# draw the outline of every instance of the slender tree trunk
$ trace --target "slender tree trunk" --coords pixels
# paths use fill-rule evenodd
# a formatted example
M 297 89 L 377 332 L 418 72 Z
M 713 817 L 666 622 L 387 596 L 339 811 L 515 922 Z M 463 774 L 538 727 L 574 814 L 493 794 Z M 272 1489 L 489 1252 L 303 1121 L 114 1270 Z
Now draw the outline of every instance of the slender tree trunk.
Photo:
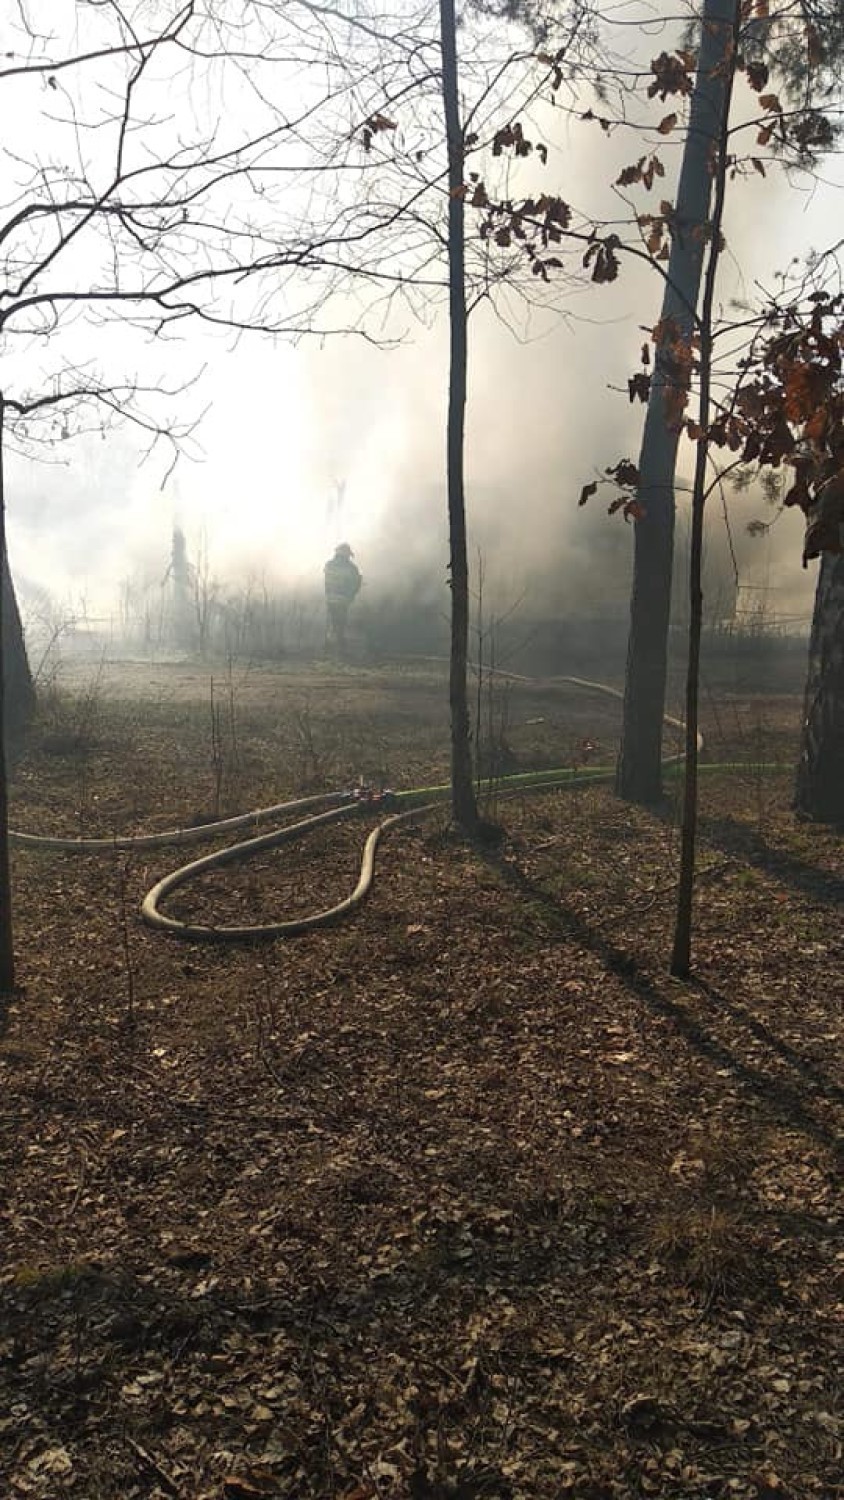
M 661 755 L 665 704 L 675 517 L 674 483 L 679 433 L 667 425 L 666 392 L 673 379 L 657 349 L 640 454 L 638 499 L 645 515 L 634 523 L 634 565 L 621 749 L 617 772 L 617 791 L 625 799 L 646 804 L 657 802 L 662 796 Z M 692 333 L 700 286 L 713 179 L 713 155 L 724 113 L 728 70 L 724 67 L 736 8 L 735 0 L 705 0 L 702 13 L 700 54 L 679 182 L 662 320 L 671 318 L 686 338 Z
M 727 157 L 729 141 L 729 119 L 736 68 L 740 21 L 740 0 L 733 0 L 733 13 L 728 42 L 721 38 L 722 56 L 726 58 L 720 128 L 712 168 L 716 188 L 700 322 L 698 427 L 702 430 L 697 445 L 693 488 L 689 572 L 689 631 L 685 717 L 685 773 L 678 896 L 670 973 L 686 979 L 690 971 L 698 805 L 699 719 L 700 658 L 703 617 L 702 573 L 704 516 L 706 499 L 713 350 L 713 320 L 727 179 Z
M 844 826 L 844 554 L 823 553 L 820 564 L 811 633 L 800 759 L 796 776 L 795 808 L 799 815 L 814 821 Z
M 443 99 L 449 170 L 448 249 L 449 278 L 450 360 L 447 438 L 447 471 L 451 604 L 450 701 L 452 810 L 455 821 L 469 832 L 478 826 L 478 813 L 473 780 L 468 683 L 469 588 L 464 475 L 465 419 L 467 380 L 467 314 L 465 284 L 464 167 L 464 141 L 460 117 L 454 0 L 440 0 Z
M 7 686 L 6 659 L 8 638 L 7 631 L 6 587 L 7 565 L 5 518 L 4 455 L 5 415 L 3 398 L 0 394 L 0 577 L 2 581 L 2 607 L 0 613 L 0 827 L 0 997 L 7 997 L 14 991 L 15 977 L 12 919 L 11 880 L 8 831 L 8 801 L 6 731 L 8 691 Z
M 0 576 L 0 593 L 2 600 L 3 667 L 5 691 L 5 715 L 3 723 L 3 736 L 7 759 L 13 759 L 20 747 L 35 706 L 35 689 L 27 657 L 22 623 L 7 556 L 4 551 Z

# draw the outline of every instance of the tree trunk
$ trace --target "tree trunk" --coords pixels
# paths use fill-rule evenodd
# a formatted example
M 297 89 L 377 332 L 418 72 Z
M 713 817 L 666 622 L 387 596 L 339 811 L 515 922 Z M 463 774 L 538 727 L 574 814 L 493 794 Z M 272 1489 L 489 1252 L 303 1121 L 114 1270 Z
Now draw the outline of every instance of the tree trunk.
M 712 161 L 715 196 L 699 330 L 699 392 L 697 422 L 700 432 L 697 442 L 693 489 L 689 567 L 689 631 L 686 688 L 683 810 L 680 865 L 676 916 L 671 959 L 671 974 L 684 980 L 690 974 L 698 808 L 699 754 L 698 729 L 701 643 L 703 619 L 702 575 L 707 466 L 709 458 L 713 351 L 713 320 L 727 182 L 730 109 L 735 78 L 740 24 L 740 0 L 732 0 L 730 63 L 725 68 L 725 87 L 717 149 Z
M 448 245 L 449 285 L 450 359 L 447 434 L 447 480 L 451 600 L 450 703 L 452 810 L 455 821 L 470 833 L 478 828 L 478 815 L 472 769 L 468 676 L 469 592 L 464 475 L 465 417 L 467 382 L 467 314 L 465 285 L 464 166 L 464 142 L 460 117 L 454 0 L 440 0 L 443 99 L 449 170 Z
M 5 527 L 4 452 L 4 404 L 0 395 L 0 564 L 2 583 L 2 607 L 0 611 L 0 755 L 0 997 L 8 997 L 14 991 L 15 975 L 12 923 L 12 908 L 8 829 L 8 798 L 6 741 L 7 709 L 13 702 L 13 694 L 20 686 L 14 673 L 7 671 L 7 653 L 14 666 L 14 630 L 18 632 L 22 649 L 22 632 L 7 562 Z
M 673 380 L 661 352 L 657 349 L 640 454 L 638 500 L 646 514 L 634 523 L 634 565 L 622 735 L 616 785 L 618 793 L 628 800 L 650 805 L 662 796 L 661 755 L 665 703 L 675 515 L 674 483 L 679 433 L 667 425 L 666 394 Z M 662 319 L 671 319 L 687 339 L 692 332 L 699 293 L 713 179 L 712 163 L 724 110 L 727 70 L 723 67 L 732 35 L 735 0 L 704 0 L 701 27 L 701 43 L 679 183 Z
M 35 707 L 35 690 L 27 658 L 21 619 L 5 548 L 5 526 L 2 527 L 4 540 L 1 577 L 2 611 L 1 631 L 4 687 L 3 739 L 7 758 L 13 758 L 19 748 Z
M 820 564 L 810 642 L 801 751 L 796 780 L 795 808 L 799 815 L 814 821 L 844 826 L 844 554 L 823 553 Z

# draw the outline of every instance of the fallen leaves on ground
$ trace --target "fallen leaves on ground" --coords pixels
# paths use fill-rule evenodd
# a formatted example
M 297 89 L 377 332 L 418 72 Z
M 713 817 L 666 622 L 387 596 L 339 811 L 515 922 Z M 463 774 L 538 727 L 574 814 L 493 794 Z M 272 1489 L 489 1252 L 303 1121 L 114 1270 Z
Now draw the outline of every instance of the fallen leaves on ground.
M 842 1435 L 834 1378 L 839 1342 L 840 1203 L 836 1143 L 844 1092 L 836 1072 L 841 1000 L 841 840 L 791 823 L 785 780 L 749 774 L 705 782 L 694 984 L 677 985 L 664 972 L 678 836 L 674 824 L 622 806 L 603 788 L 502 803 L 508 838 L 494 854 L 473 852 L 433 821 L 385 842 L 373 897 L 352 923 L 286 944 L 191 948 L 150 933 L 135 918 L 139 896 L 166 867 L 148 854 L 125 860 L 15 854 L 21 987 L 0 1044 L 4 1170 L 0 1434 L 4 1494 L 36 1500 L 253 1500 L 405 1500 L 625 1500 L 631 1496 L 720 1500 L 831 1500 L 841 1477 Z M 354 867 L 358 825 L 184 894 L 227 915 L 318 905 Z M 125 813 L 162 814 L 203 771 L 201 734 L 168 752 L 170 720 L 147 715 L 159 754 L 125 794 Z M 243 790 L 260 800 L 271 779 L 264 749 L 271 730 L 254 703 L 241 743 Z M 101 735 L 113 745 L 103 783 L 111 819 L 120 811 L 120 727 L 103 705 Z M 36 757 L 17 784 L 15 817 L 33 816 L 45 797 Z M 386 740 L 406 700 L 395 700 L 381 725 Z M 78 767 L 71 764 L 63 792 L 78 792 Z

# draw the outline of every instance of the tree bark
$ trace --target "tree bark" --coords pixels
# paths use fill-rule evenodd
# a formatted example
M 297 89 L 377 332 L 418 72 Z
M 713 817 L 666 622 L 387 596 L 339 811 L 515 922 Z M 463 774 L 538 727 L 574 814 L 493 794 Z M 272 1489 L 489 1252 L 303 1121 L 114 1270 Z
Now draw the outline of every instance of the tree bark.
M 0 593 L 2 600 L 2 623 L 1 621 L 4 699 L 3 738 L 7 759 L 13 759 L 20 746 L 35 707 L 35 689 L 27 657 L 22 623 L 5 547 L 5 527 L 3 527 L 4 539 Z
M 10 627 L 14 629 L 15 621 L 20 632 L 20 620 L 8 571 L 5 528 L 4 445 L 4 402 L 0 395 L 0 564 L 2 583 L 2 607 L 0 611 L 0 752 L 0 997 L 9 997 L 15 988 L 15 973 L 12 920 L 11 880 L 8 829 L 8 796 L 6 743 L 7 703 L 11 703 L 12 684 L 6 666 Z
M 844 554 L 823 553 L 820 564 L 811 633 L 800 758 L 796 777 L 795 808 L 798 814 L 813 821 L 844 826 Z
M 616 780 L 617 792 L 627 800 L 649 805 L 662 797 L 662 740 L 665 706 L 675 518 L 674 485 L 679 432 L 668 425 L 665 397 L 672 382 L 663 357 L 657 348 L 640 454 L 638 499 L 645 515 L 634 523 L 634 565 L 621 747 Z M 685 337 L 691 336 L 699 294 L 713 180 L 712 164 L 724 112 L 727 71 L 723 66 L 732 34 L 735 0 L 707 0 L 703 7 L 699 58 L 678 189 L 662 319 L 672 319 Z
M 448 242 L 450 357 L 447 432 L 447 481 L 451 601 L 450 700 L 452 811 L 456 823 L 471 833 L 478 828 L 478 812 L 473 779 L 468 682 L 469 591 L 464 471 L 466 393 L 467 389 L 467 314 L 465 280 L 464 142 L 460 113 L 454 0 L 440 0 L 443 99 L 448 158 L 449 201 L 448 210 Z
M 725 65 L 725 87 L 717 149 L 712 165 L 715 194 L 699 331 L 699 392 L 697 422 L 700 432 L 697 442 L 693 489 L 689 567 L 689 631 L 686 686 L 683 809 L 680 864 L 676 916 L 670 969 L 673 976 L 684 979 L 690 974 L 698 810 L 699 753 L 699 698 L 703 603 L 702 579 L 705 508 L 708 490 L 706 480 L 710 441 L 711 397 L 713 354 L 713 321 L 727 183 L 730 110 L 737 63 L 740 20 L 740 0 L 733 0 L 729 60 Z

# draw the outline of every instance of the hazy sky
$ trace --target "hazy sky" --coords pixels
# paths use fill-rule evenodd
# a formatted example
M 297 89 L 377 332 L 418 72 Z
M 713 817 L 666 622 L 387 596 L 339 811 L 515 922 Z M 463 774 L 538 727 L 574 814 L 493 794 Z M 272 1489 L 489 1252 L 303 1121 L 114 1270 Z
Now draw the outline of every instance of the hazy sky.
M 443 483 L 447 343 L 444 322 L 431 311 L 425 324 L 398 308 L 387 328 L 399 347 L 377 348 L 357 338 L 304 339 L 295 346 L 245 334 L 237 343 L 194 331 L 154 359 L 172 385 L 204 365 L 204 376 L 184 399 L 186 412 L 207 409 L 193 445 L 201 461 L 181 460 L 162 489 L 170 458 L 156 452 L 140 468 L 137 436 L 128 428 L 52 446 L 47 464 L 9 460 L 8 497 L 11 560 L 19 576 L 98 611 L 108 610 L 122 578 L 164 576 L 173 521 L 184 525 L 192 551 L 206 545 L 213 572 L 229 577 L 261 576 L 272 582 L 319 575 L 321 562 L 339 539 L 350 540 L 374 589 L 424 565 L 445 579 Z M 470 511 L 496 577 L 511 592 L 550 564 L 565 575 L 558 597 L 596 599 L 605 583 L 595 528 L 624 525 L 605 516 L 597 496 L 588 516 L 575 505 L 581 486 L 597 469 L 637 450 L 643 408 L 630 408 L 623 390 L 637 363 L 642 329 L 658 317 L 660 288 L 647 274 L 625 268 L 619 285 L 560 294 L 561 316 L 549 308 L 529 318 L 516 304 L 507 309 L 518 338 L 486 307 L 474 316 L 471 329 L 468 467 Z M 819 187 L 741 180 L 730 187 L 724 293 L 752 295 L 795 255 L 831 239 L 830 222 L 840 203 L 841 168 L 833 163 Z M 634 137 L 608 139 L 599 129 L 560 118 L 547 168 L 531 163 L 537 190 L 549 189 L 586 208 L 607 208 L 608 189 L 620 165 L 641 153 Z M 808 610 L 814 579 L 799 568 L 802 517 L 785 515 L 770 542 L 746 546 L 743 524 L 761 508 L 744 500 L 736 507 L 735 530 L 750 572 L 782 587 L 782 608 Z M 669 197 L 680 138 L 664 147 L 669 176 L 658 192 Z M 346 486 L 340 518 L 330 507 L 340 480 Z

